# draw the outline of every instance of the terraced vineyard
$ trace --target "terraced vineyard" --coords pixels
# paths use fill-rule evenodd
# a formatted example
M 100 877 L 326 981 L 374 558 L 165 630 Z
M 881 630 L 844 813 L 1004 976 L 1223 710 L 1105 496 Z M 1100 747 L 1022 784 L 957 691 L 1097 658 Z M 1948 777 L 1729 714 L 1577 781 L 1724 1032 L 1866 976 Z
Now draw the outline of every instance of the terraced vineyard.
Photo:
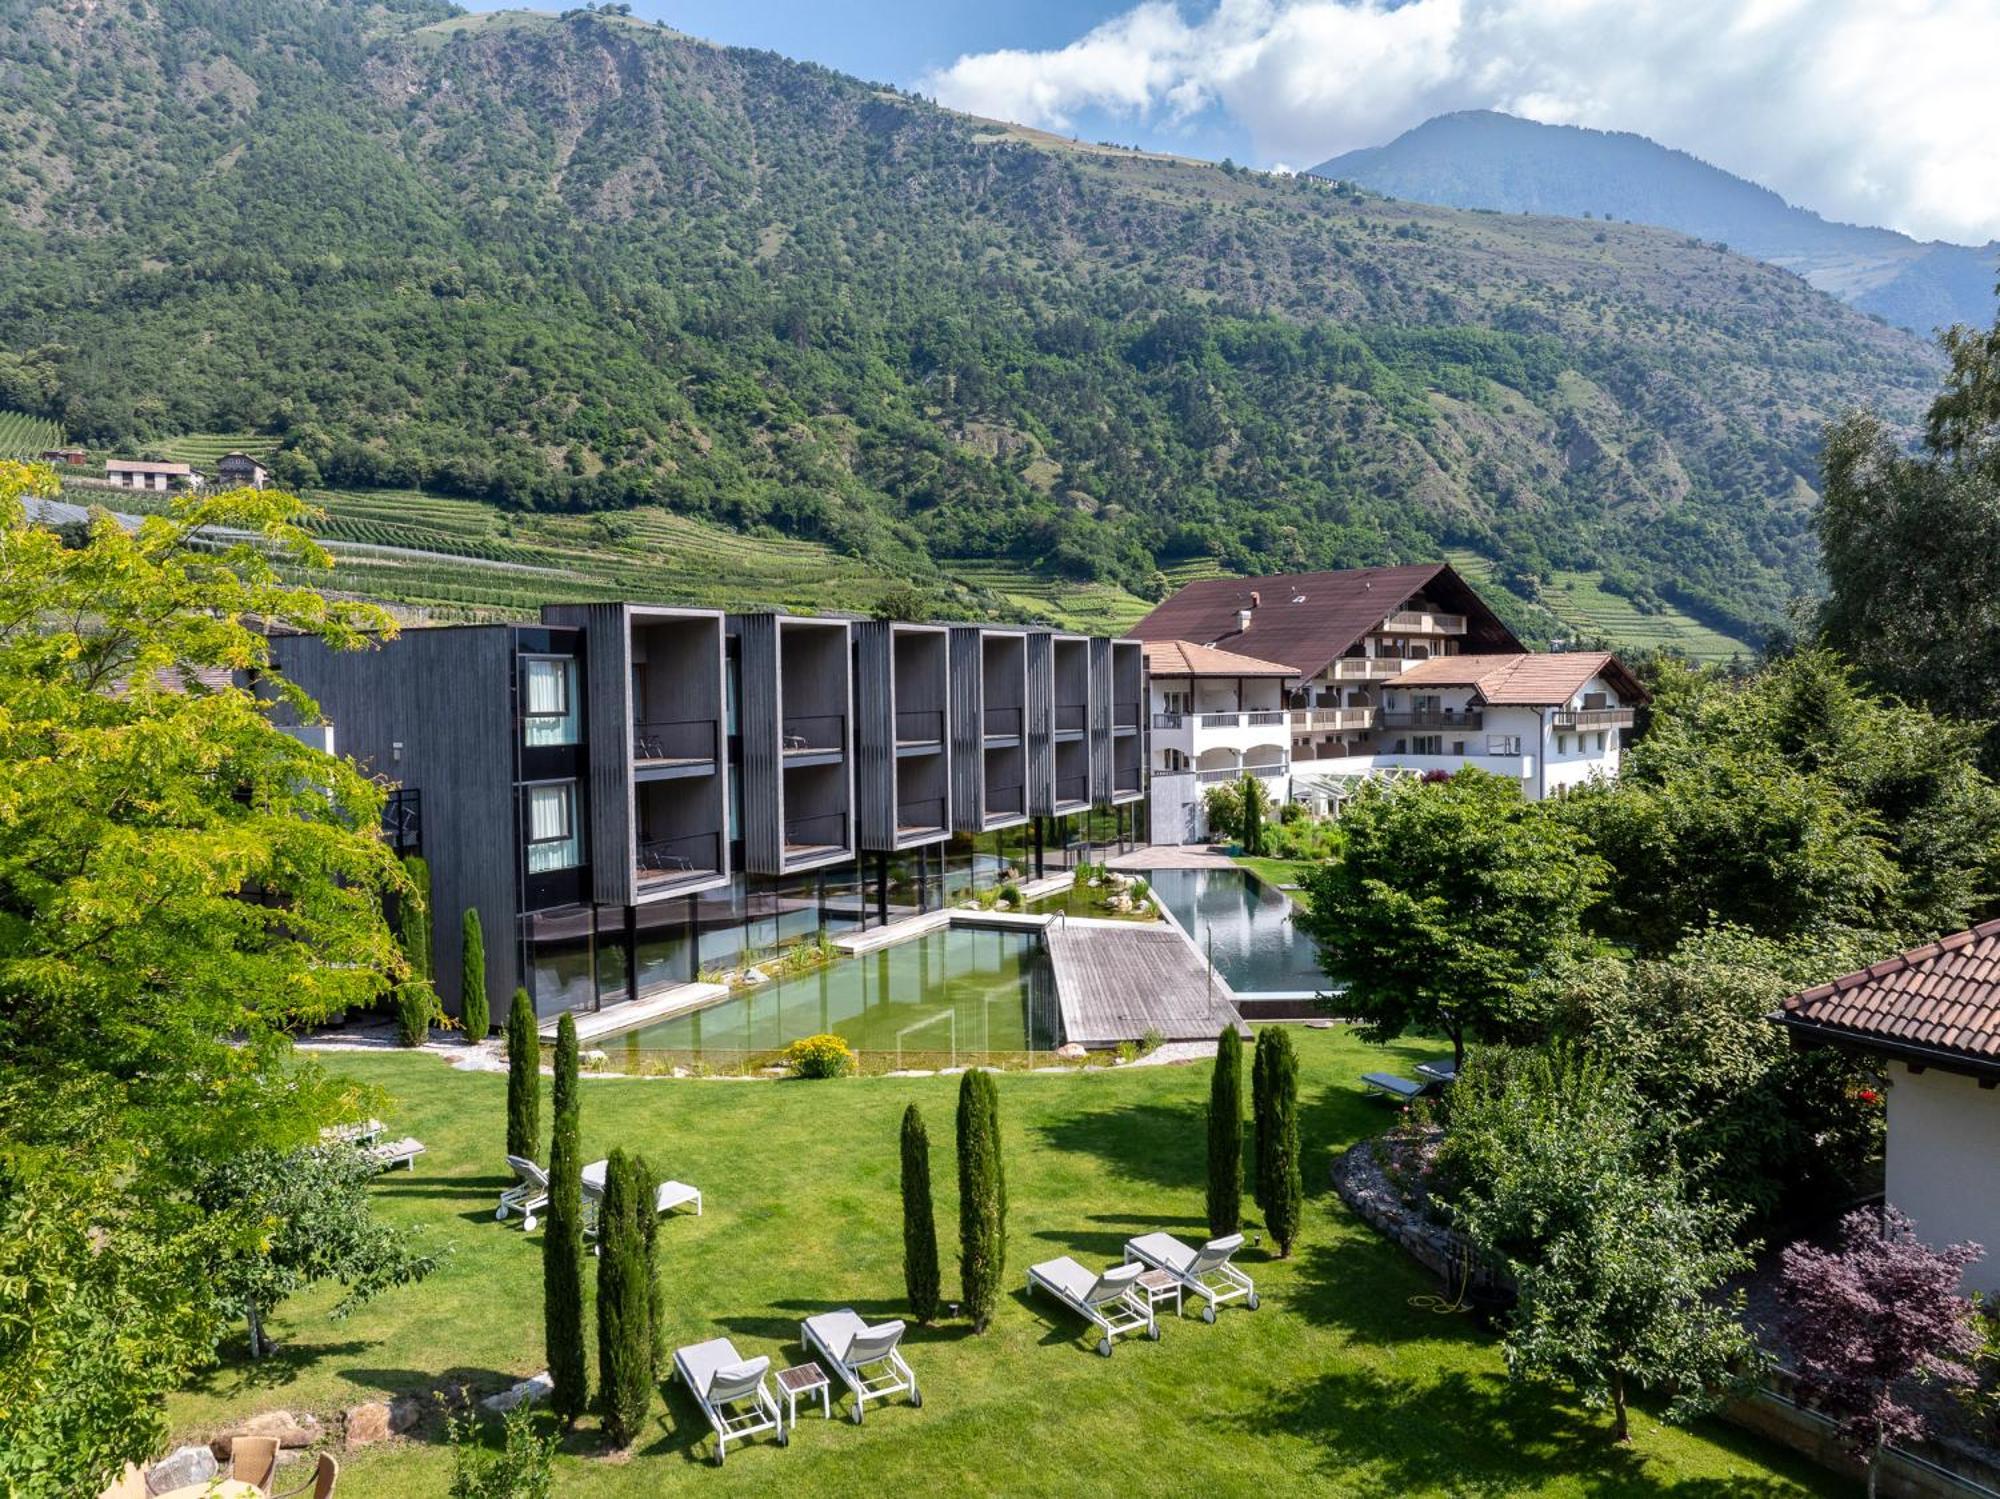
M 61 427 L 53 421 L 19 412 L 0 410 L 0 458 L 17 459 L 36 459 L 42 451 L 61 444 Z
M 1002 609 L 1031 618 L 1093 633 L 1120 634 L 1151 610 L 1154 605 L 1114 584 L 1077 582 L 1034 574 L 1017 566 L 978 559 L 942 561 L 940 565 L 948 576 L 977 593 L 990 596 Z
M 157 445 L 169 461 L 188 463 L 211 474 L 222 455 L 234 451 L 241 451 L 266 463 L 278 440 L 268 435 L 252 433 L 192 434 L 170 439 Z
M 1557 572 L 1535 600 L 1522 599 L 1495 582 L 1491 560 L 1462 548 L 1445 554 L 1454 567 L 1489 597 L 1503 596 L 1515 600 L 1524 610 L 1543 610 L 1583 645 L 1602 640 L 1613 650 L 1669 646 L 1701 662 L 1725 662 L 1734 657 L 1750 658 L 1755 652 L 1750 644 L 1708 626 L 1670 604 L 1660 613 L 1643 612 L 1628 599 L 1605 590 L 1597 573 Z

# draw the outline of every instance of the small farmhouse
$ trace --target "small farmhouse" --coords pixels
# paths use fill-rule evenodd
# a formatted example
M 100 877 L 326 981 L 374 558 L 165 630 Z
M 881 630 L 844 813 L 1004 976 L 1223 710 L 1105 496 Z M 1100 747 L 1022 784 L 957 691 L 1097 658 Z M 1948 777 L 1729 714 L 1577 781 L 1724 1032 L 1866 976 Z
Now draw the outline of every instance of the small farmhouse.
M 219 487 L 224 488 L 248 487 L 260 490 L 264 488 L 268 480 L 268 471 L 258 459 L 242 451 L 231 451 L 220 458 L 217 468 Z
M 2000 1291 L 2000 919 L 1891 958 L 1785 1000 L 1777 1019 L 1800 1045 L 1832 1045 L 1880 1056 L 1888 1076 L 1886 1198 L 1914 1221 L 1919 1237 L 1937 1246 L 1971 1239 L 1988 1251 L 1966 1274 L 1967 1290 Z
M 200 477 L 190 464 L 139 460 L 109 459 L 105 465 L 107 482 L 122 488 L 162 491 L 179 488 L 198 488 L 201 483 Z

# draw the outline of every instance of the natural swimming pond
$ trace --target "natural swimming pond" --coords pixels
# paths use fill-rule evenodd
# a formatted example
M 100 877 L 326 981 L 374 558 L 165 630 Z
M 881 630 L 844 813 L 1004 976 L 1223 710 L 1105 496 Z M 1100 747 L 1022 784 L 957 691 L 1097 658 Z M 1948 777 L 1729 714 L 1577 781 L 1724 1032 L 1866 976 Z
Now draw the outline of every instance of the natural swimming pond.
M 1145 871 L 1145 877 L 1170 912 L 1205 955 L 1211 955 L 1217 972 L 1240 995 L 1313 993 L 1326 989 L 1327 980 L 1319 967 L 1315 942 L 1294 924 L 1292 906 L 1285 894 L 1244 869 L 1164 868 Z
M 600 1041 L 614 1066 L 658 1053 L 726 1066 L 776 1053 L 801 1036 L 836 1033 L 876 1065 L 949 1066 L 995 1057 L 1047 1051 L 1060 1044 L 1060 1018 L 1051 971 L 1038 933 L 956 926 L 746 990 L 713 1005 Z

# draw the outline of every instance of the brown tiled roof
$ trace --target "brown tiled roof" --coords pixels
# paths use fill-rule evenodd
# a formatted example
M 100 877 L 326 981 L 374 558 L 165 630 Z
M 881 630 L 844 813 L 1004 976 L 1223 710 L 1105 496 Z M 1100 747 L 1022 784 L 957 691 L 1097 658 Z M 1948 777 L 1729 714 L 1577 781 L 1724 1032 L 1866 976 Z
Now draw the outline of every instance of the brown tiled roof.
M 1395 679 L 1395 686 L 1462 686 L 1474 688 L 1487 705 L 1549 706 L 1567 704 L 1593 677 L 1602 677 L 1626 705 L 1647 701 L 1648 694 L 1616 657 L 1607 652 L 1523 653 L 1438 656 L 1411 666 Z
M 1145 664 L 1152 676 L 1271 676 L 1290 677 L 1297 674 L 1292 667 L 1184 640 L 1142 641 Z
M 1236 650 L 1291 667 L 1299 676 L 1313 677 L 1421 591 L 1441 609 L 1467 616 L 1466 648 L 1477 651 L 1509 652 L 1523 649 L 1517 639 L 1449 565 L 1436 563 L 1327 572 L 1207 579 L 1188 584 L 1157 607 L 1129 633 L 1142 641 L 1186 640 Z M 1248 631 L 1238 629 L 1238 610 L 1252 607 L 1252 592 L 1259 596 Z
M 1971 1071 L 2000 1073 L 2000 920 L 1994 920 L 1904 953 L 1783 1001 L 1779 1018 L 1799 1031 L 1836 1034 L 1863 1043 L 1878 1042 L 1884 1049 L 1915 1048 L 1969 1064 Z
M 193 472 L 191 465 L 184 463 L 118 459 L 106 459 L 106 472 L 115 471 L 164 474 L 172 476 L 190 476 Z

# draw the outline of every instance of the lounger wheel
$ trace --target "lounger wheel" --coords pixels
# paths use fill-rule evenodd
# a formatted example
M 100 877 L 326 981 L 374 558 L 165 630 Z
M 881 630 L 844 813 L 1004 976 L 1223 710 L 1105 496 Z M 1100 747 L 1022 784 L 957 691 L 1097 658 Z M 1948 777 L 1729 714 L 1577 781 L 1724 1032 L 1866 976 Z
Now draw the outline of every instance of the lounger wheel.
M 532 1232 L 536 1225 L 538 1219 L 531 1213 L 524 1215 L 523 1224 L 523 1228 L 524 1232 Z
M 1149 1326 L 1148 1335 L 1150 1339 L 1157 1342 L 1161 1340 L 1163 1336 L 1163 1329 L 1156 1323 Z
M 506 1203 L 502 1203 L 496 1207 L 494 1216 L 496 1220 L 504 1222 L 508 1215 L 508 1209 Z
M 1213 1324 L 1216 1320 L 1216 1311 L 1213 1304 L 1205 1302 L 1202 1308 L 1201 1315 L 1205 1323 Z
M 715 1465 L 719 1468 L 724 1466 L 726 1455 L 726 1448 L 719 1443 L 714 1458 Z
M 791 1438 L 791 1433 L 789 1429 L 781 1426 L 778 1431 L 777 1438 L 777 1443 L 782 1447 L 788 1446 Z
M 1097 1351 L 1101 1357 L 1109 1358 L 1112 1354 L 1112 1341 L 1108 1335 L 1101 1338 L 1097 1346 Z
M 920 1391 L 913 1390 L 911 1393 L 911 1403 L 914 1408 L 921 1408 L 923 1403 L 922 1395 Z
M 854 1424 L 862 1425 L 864 1417 L 864 1406 L 858 1399 L 851 1412 L 851 1418 Z
M 1253 1292 L 1247 1297 L 1247 1305 L 1250 1310 L 1257 1310 L 1260 1304 L 1259 1296 Z

